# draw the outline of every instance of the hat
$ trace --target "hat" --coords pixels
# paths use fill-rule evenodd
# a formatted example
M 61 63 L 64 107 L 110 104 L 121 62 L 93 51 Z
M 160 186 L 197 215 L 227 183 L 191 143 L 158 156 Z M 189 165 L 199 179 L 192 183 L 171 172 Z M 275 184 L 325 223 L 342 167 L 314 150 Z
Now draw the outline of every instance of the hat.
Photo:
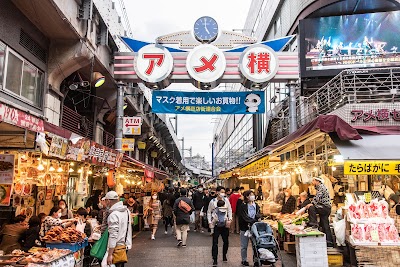
M 319 177 L 314 177 L 313 179 L 318 181 L 322 183 L 325 181 L 321 178 Z
M 118 193 L 114 191 L 110 191 L 105 195 L 104 200 L 118 200 L 119 198 L 118 194 L 116 194 Z

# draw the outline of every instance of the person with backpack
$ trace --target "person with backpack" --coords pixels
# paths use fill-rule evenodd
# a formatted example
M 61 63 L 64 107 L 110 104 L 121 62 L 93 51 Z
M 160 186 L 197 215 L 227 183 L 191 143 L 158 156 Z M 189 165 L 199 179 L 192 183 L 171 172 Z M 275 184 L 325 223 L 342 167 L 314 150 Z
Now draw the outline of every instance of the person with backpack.
M 209 224 L 213 234 L 212 254 L 213 262 L 213 266 L 217 266 L 218 250 L 218 241 L 220 235 L 223 240 L 223 262 L 227 262 L 227 255 L 229 244 L 229 232 L 230 224 L 232 220 L 232 209 L 229 200 L 226 196 L 224 187 L 218 186 L 216 190 L 217 192 L 217 197 L 211 200 L 208 209 L 207 215 Z M 213 218 L 218 217 L 218 221 L 214 228 Z M 222 206 L 218 207 L 218 201 L 221 205 L 224 201 L 226 203 Z
M 176 224 L 176 235 L 178 242 L 177 246 L 180 247 L 180 246 L 185 247 L 187 246 L 187 238 L 190 221 L 190 217 L 191 213 L 195 210 L 193 203 L 187 196 L 186 198 L 187 190 L 184 188 L 180 188 L 180 196 L 175 202 L 173 207 L 173 211 L 175 216 Z

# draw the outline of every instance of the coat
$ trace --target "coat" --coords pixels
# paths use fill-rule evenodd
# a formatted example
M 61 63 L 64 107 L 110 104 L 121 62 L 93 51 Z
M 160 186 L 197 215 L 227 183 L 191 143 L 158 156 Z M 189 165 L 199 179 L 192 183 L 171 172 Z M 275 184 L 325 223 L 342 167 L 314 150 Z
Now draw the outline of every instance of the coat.
M 191 213 L 195 210 L 195 208 L 192 201 L 189 198 L 182 196 L 176 200 L 173 207 L 174 216 L 175 214 L 176 218 L 176 225 L 188 225 L 190 222 L 190 217 Z M 191 206 L 191 211 L 187 213 L 186 213 L 179 208 L 179 203 L 182 199 L 184 201 Z
M 203 194 L 205 193 L 196 192 L 193 196 L 193 204 L 195 208 L 196 211 L 200 211 L 203 208 L 205 195 Z
M 129 211 L 125 205 L 120 201 L 113 205 L 110 209 L 110 213 L 108 217 L 108 231 L 109 233 L 108 248 L 114 248 L 118 245 L 122 245 L 126 244 L 127 248 L 131 250 L 132 244 L 132 234 L 131 219 L 131 215 Z M 126 238 L 126 243 L 124 242 Z
M 255 202 L 256 208 L 256 215 L 254 219 L 248 216 L 248 204 L 243 202 L 238 202 L 238 204 L 240 207 L 238 205 L 237 209 L 238 214 L 239 218 L 239 227 L 240 231 L 247 231 L 251 225 L 258 221 L 259 218 L 261 218 L 260 212 L 260 208 L 258 204 L 256 203 Z

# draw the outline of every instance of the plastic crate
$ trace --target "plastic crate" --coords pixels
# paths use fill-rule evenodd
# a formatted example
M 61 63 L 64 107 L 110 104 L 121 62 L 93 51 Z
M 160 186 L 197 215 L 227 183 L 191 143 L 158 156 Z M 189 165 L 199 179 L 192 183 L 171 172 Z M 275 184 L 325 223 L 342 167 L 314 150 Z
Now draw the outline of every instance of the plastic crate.
M 82 242 L 72 243 L 46 243 L 46 247 L 54 249 L 54 248 L 59 249 L 68 249 L 72 251 L 72 252 L 76 252 L 85 247 L 88 246 L 88 238 L 84 238 L 86 239 Z
M 328 252 L 328 263 L 330 267 L 336 266 L 334 267 L 339 267 L 343 266 L 343 255 L 341 253 L 335 254 L 329 254 Z

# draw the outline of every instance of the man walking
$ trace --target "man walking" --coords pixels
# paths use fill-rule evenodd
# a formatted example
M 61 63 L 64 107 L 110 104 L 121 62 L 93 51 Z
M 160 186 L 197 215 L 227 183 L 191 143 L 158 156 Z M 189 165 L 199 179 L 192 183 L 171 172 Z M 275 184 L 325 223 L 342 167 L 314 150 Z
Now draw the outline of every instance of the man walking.
M 187 190 L 184 188 L 180 188 L 180 196 L 175 202 L 173 207 L 173 211 L 176 218 L 176 235 L 178 242 L 177 246 L 179 247 L 181 246 L 185 248 L 187 245 L 187 233 L 189 229 L 190 217 L 191 213 L 193 212 L 195 208 L 191 200 L 187 196 L 186 198 Z
M 131 217 L 128 208 L 124 206 L 118 195 L 115 191 L 109 191 L 104 197 L 107 207 L 109 207 L 108 226 L 109 237 L 108 242 L 107 251 L 105 255 L 101 266 L 104 267 L 114 264 L 117 267 L 124 267 L 124 262 L 117 263 L 115 258 L 117 251 L 121 248 L 126 250 L 130 250 L 132 246 L 132 238 Z
M 241 194 L 239 192 L 240 187 L 235 187 L 233 190 L 233 194 L 229 197 L 229 201 L 231 205 L 232 209 L 232 222 L 230 232 L 232 233 L 237 232 L 235 233 L 239 233 L 239 223 L 237 209 L 237 204 L 238 200 L 241 196 Z
M 203 192 L 203 186 L 201 185 L 198 186 L 198 190 L 193 196 L 193 204 L 195 208 L 195 227 L 194 232 L 199 231 L 204 232 L 202 229 L 202 227 L 200 213 L 202 209 L 204 204 L 204 200 L 205 196 Z
M 212 250 L 213 266 L 217 266 L 218 250 L 218 241 L 220 235 L 223 241 L 223 261 L 227 263 L 227 255 L 229 244 L 229 226 L 232 220 L 232 209 L 228 199 L 225 194 L 225 190 L 222 186 L 218 186 L 216 192 L 217 190 L 217 197 L 211 200 L 209 205 L 207 214 L 208 220 L 209 225 L 214 228 Z M 218 202 L 223 200 L 226 204 L 222 207 L 226 210 L 227 219 L 226 224 L 222 226 L 219 225 L 219 215 L 217 214 L 218 210 Z M 217 218 L 218 222 L 214 227 L 213 218 Z

